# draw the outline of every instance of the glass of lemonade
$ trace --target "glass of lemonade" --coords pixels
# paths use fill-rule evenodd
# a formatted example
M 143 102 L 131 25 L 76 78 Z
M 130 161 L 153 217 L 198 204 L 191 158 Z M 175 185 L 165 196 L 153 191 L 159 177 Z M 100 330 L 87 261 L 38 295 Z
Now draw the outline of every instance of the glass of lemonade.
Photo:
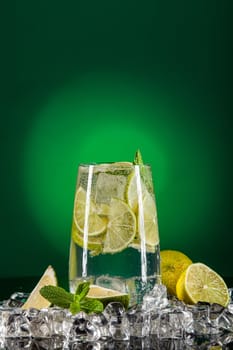
M 130 304 L 140 303 L 144 294 L 153 288 L 155 283 L 160 283 L 160 261 L 159 238 L 156 206 L 152 180 L 151 169 L 149 165 L 136 165 L 126 162 L 91 164 L 80 164 L 78 171 L 78 176 L 74 202 L 69 263 L 69 280 L 71 292 L 75 292 L 78 284 L 84 281 L 89 281 L 93 284 L 130 294 Z

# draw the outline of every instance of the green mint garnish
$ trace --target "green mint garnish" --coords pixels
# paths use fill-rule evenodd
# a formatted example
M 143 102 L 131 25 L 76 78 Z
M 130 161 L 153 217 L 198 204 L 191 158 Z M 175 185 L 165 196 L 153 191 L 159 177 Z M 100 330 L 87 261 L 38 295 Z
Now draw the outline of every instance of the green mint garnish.
M 77 288 L 75 294 L 78 295 L 79 295 L 80 299 L 83 299 L 87 294 L 89 290 L 90 286 L 90 282 L 82 282 L 84 283 L 80 283 Z
M 136 150 L 138 151 L 136 152 L 133 164 L 136 165 L 141 165 L 145 164 L 143 162 L 142 156 L 140 150 Z
M 144 164 L 142 156 L 140 150 L 136 150 L 138 151 L 136 152 L 133 164 L 135 165 L 139 165 L 140 167 L 140 172 L 142 179 L 146 186 L 149 192 L 153 192 L 153 186 L 151 174 L 148 168 L 144 166 Z
M 81 307 L 79 302 L 77 303 L 78 302 L 73 302 L 70 304 L 69 311 L 74 315 L 79 312 L 81 311 Z
M 40 293 L 42 296 L 53 304 L 63 308 L 69 308 L 70 304 L 74 301 L 74 296 L 73 294 L 68 292 L 62 288 L 60 287 L 49 285 L 47 286 L 45 286 L 40 289 Z
M 88 313 L 94 312 L 97 313 L 103 311 L 103 303 L 96 299 L 90 299 L 86 297 L 89 290 L 90 284 L 89 282 L 84 282 L 79 285 L 76 290 L 75 294 L 67 292 L 66 290 L 60 287 L 53 286 L 49 285 L 44 287 L 40 289 L 40 294 L 46 299 L 51 302 L 51 303 L 60 307 L 69 309 L 72 314 L 75 314 L 81 311 Z
M 99 313 L 103 311 L 103 303 L 96 299 L 85 299 L 80 302 L 81 308 L 81 309 L 87 313 L 91 312 L 90 311 L 95 313 Z

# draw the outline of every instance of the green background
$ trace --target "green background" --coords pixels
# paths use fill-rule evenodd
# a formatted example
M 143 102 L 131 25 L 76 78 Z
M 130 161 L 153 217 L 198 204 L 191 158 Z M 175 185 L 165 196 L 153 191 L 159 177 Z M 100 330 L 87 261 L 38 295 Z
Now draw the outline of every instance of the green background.
M 232 77 L 232 1 L 161 1 L 44 1 L 26 1 L 13 1 L 3 17 L 3 51 L 1 69 L 2 96 L 1 131 L 1 235 L 0 276 L 40 276 L 49 263 L 53 265 L 59 276 L 66 276 L 68 268 L 68 254 L 74 194 L 78 164 L 82 162 L 132 160 L 136 149 L 140 148 L 145 161 L 151 164 L 156 193 L 161 243 L 161 249 L 175 249 L 183 251 L 195 261 L 202 261 L 226 277 L 233 275 L 232 260 Z

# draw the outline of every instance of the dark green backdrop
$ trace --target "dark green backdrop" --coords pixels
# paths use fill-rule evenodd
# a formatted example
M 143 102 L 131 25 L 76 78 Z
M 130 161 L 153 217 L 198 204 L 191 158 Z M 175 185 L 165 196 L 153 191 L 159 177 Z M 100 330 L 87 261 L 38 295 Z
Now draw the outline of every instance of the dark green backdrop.
M 232 257 L 233 248 L 232 229 L 232 130 L 231 114 L 232 108 L 232 0 L 180 1 L 149 0 L 144 2 L 138 1 L 32 1 L 12 1 L 3 17 L 3 57 L 1 80 L 2 91 L 1 136 L 1 233 L 0 277 L 40 275 L 48 264 L 53 264 L 58 275 L 65 276 L 67 272 L 70 229 L 77 167 L 80 162 L 133 160 L 135 149 L 140 148 L 146 162 L 151 163 L 156 193 L 162 249 L 177 249 L 186 253 L 195 261 L 202 261 L 225 276 L 233 276 Z

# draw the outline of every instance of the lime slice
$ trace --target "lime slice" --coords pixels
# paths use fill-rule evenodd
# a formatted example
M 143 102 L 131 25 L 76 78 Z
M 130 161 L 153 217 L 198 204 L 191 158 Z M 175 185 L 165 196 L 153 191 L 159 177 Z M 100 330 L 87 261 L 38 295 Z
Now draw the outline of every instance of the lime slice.
M 176 295 L 176 288 L 177 282 L 184 270 L 185 271 L 186 270 L 188 266 L 192 264 L 192 262 L 190 258 L 181 252 L 180 251 L 172 250 L 163 250 L 160 252 L 161 264 L 161 269 L 162 283 L 166 286 L 169 293 L 173 295 Z
M 87 200 L 86 202 L 86 191 L 81 187 L 79 187 L 76 193 L 75 199 L 74 210 L 74 221 L 79 231 L 83 234 L 84 233 L 85 213 Z M 97 214 L 97 210 L 92 200 L 90 198 L 90 204 L 88 220 L 88 236 L 94 236 L 98 235 L 102 233 L 106 230 L 106 220 L 102 218 Z
M 159 242 L 158 226 L 157 219 L 157 213 L 154 199 L 151 194 L 147 191 L 146 190 L 143 196 L 143 208 L 144 220 L 145 240 L 147 245 L 152 246 L 156 246 Z
M 144 225 L 145 239 L 148 250 L 152 250 L 159 242 L 158 226 L 157 219 L 157 213 L 156 208 L 155 201 L 152 195 L 148 191 L 143 181 L 141 181 L 142 196 L 143 218 Z M 130 207 L 137 215 L 138 228 L 140 229 L 139 220 L 139 213 L 138 196 L 136 182 L 136 177 L 134 172 L 129 177 L 128 185 L 127 190 L 127 195 L 126 193 L 128 203 Z M 133 243 L 136 249 L 140 249 L 140 233 L 137 233 L 136 239 Z
M 48 300 L 41 296 L 40 292 L 39 292 L 41 288 L 47 285 L 50 285 L 57 286 L 57 280 L 54 269 L 50 266 L 48 266 L 48 267 L 33 290 L 24 304 L 23 303 L 22 309 L 26 309 L 33 308 L 40 309 L 49 307 L 51 304 Z
M 181 276 L 177 283 L 177 293 L 178 297 L 182 297 L 185 302 L 189 303 L 194 304 L 198 302 L 198 301 L 211 303 L 216 303 L 226 307 L 229 302 L 229 296 L 228 289 L 223 279 L 214 271 L 207 266 L 201 263 L 195 263 L 191 264 Z
M 93 256 L 99 255 L 102 251 L 104 237 L 105 235 L 103 234 L 101 234 L 97 236 L 88 236 L 87 249 L 90 250 L 90 254 Z M 83 248 L 84 244 L 84 241 L 83 234 L 77 230 L 76 226 L 73 222 L 72 229 L 72 238 L 75 243 L 79 246 Z
M 116 199 L 112 199 L 110 204 L 109 219 L 103 250 L 104 253 L 114 253 L 119 252 L 125 249 L 130 243 L 134 238 L 136 231 L 136 219 L 134 213 L 126 203 L 120 200 Z
M 109 209 L 110 211 L 109 205 L 108 205 L 104 203 L 96 203 L 96 213 L 100 216 L 108 216 L 109 214 Z
M 129 304 L 129 295 L 120 292 L 115 290 L 102 287 L 101 287 L 97 285 L 90 285 L 90 288 L 86 297 L 90 299 L 96 299 L 100 300 L 103 304 L 105 307 L 108 303 L 113 302 L 119 302 L 121 303 L 127 308 Z
M 126 194 L 127 201 L 131 209 L 136 213 L 137 213 L 138 209 L 138 197 L 136 179 L 135 172 L 133 172 L 129 175 L 128 180 L 128 184 Z M 143 196 L 146 190 L 146 188 L 143 181 L 141 181 L 142 195 Z

